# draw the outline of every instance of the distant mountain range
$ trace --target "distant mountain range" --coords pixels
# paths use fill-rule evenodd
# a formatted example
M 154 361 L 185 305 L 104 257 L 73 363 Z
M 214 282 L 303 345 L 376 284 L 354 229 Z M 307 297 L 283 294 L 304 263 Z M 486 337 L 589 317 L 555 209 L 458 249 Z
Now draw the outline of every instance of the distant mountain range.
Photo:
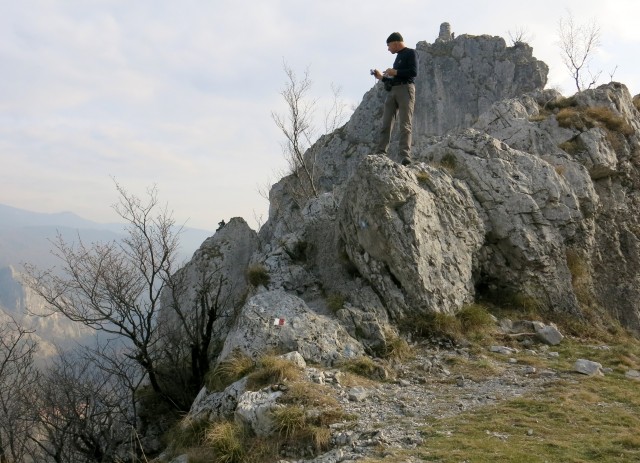
M 76 241 L 79 235 L 85 242 L 110 241 L 122 237 L 124 233 L 124 224 L 112 223 L 98 223 L 83 218 L 71 212 L 63 212 L 50 214 L 33 212 L 0 204 L 0 268 L 10 265 L 20 269 L 24 263 L 31 263 L 40 267 L 48 267 L 56 263 L 56 259 L 51 255 L 51 240 L 55 238 L 58 233 L 68 242 Z M 215 232 L 211 231 L 184 227 L 180 236 L 181 247 L 180 252 L 180 260 L 188 260 L 203 241 Z

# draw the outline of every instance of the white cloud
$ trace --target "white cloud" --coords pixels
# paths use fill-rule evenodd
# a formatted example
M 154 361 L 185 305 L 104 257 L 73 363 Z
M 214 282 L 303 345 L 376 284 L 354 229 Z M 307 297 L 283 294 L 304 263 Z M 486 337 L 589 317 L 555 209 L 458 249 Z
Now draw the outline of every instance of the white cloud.
M 255 209 L 264 216 L 267 204 L 256 190 L 286 166 L 280 152 L 278 133 L 271 120 L 270 111 L 283 109 L 278 93 L 284 84 L 283 59 L 300 74 L 309 65 L 315 94 L 328 102 L 331 82 L 341 87 L 345 100 L 357 104 L 373 83 L 367 70 L 393 62 L 384 43 L 389 32 L 401 30 L 409 44 L 436 39 L 440 23 L 448 20 L 456 33 L 501 35 L 508 40 L 508 32 L 524 26 L 533 36 L 534 55 L 551 66 L 550 83 L 572 92 L 555 43 L 558 21 L 569 6 L 580 20 L 595 16 L 602 26 L 603 47 L 592 63 L 607 72 L 618 64 L 615 79 L 625 82 L 635 94 L 640 91 L 640 68 L 634 59 L 640 36 L 635 20 L 640 14 L 640 5 L 633 1 L 543 1 L 527 4 L 505 0 L 484 2 L 454 1 L 448 3 L 420 0 L 381 1 L 327 0 L 321 2 L 237 0 L 233 2 L 209 1 L 130 0 L 63 1 L 34 0 L 29 2 L 3 2 L 0 18 L 0 163 L 0 202 L 40 211 L 72 210 L 93 220 L 113 220 L 109 206 L 116 198 L 110 175 L 116 177 L 126 188 L 141 190 L 155 182 L 180 221 L 190 216 L 192 226 L 214 229 L 220 219 L 239 215 L 252 222 Z

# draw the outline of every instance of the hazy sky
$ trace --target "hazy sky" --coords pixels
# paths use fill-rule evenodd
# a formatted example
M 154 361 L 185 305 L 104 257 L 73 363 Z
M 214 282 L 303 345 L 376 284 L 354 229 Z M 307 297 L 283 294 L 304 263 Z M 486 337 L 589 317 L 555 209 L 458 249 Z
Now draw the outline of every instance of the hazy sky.
M 271 112 L 285 110 L 279 93 L 285 82 L 283 59 L 300 75 L 309 66 L 314 95 L 320 99 L 318 114 L 331 97 L 331 85 L 340 86 L 344 100 L 353 107 L 374 84 L 368 69 L 389 67 L 394 59 L 386 50 L 385 38 L 393 31 L 400 31 L 412 48 L 418 41 L 434 42 L 442 22 L 449 22 L 455 34 L 496 35 L 506 38 L 522 30 L 534 50 L 534 56 L 550 65 L 549 84 L 567 95 L 575 93 L 557 46 L 558 21 L 571 11 L 577 24 L 596 20 L 601 29 L 602 43 L 591 67 L 602 71 L 601 84 L 613 79 L 625 83 L 633 95 L 640 92 L 640 27 L 640 3 L 635 0 L 523 1 L 333 0 L 314 1 L 292 0 L 0 0 L 0 203 L 40 212 L 72 211 L 101 223 L 116 220 L 110 207 L 117 199 L 112 177 L 133 193 L 143 194 L 146 187 L 156 183 L 162 200 L 167 202 L 178 220 L 192 227 L 214 230 L 220 220 L 242 215 L 254 228 L 258 217 L 266 219 L 268 203 L 258 191 L 279 178 L 285 164 L 280 147 L 280 136 L 271 118 Z

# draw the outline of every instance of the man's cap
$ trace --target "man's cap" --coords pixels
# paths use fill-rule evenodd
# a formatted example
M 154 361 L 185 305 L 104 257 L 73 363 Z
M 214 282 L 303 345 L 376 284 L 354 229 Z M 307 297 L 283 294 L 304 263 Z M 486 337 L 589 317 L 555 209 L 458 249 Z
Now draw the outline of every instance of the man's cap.
M 387 39 L 386 43 L 394 42 L 399 41 L 397 42 L 402 42 L 404 41 L 402 35 L 398 32 L 393 32 Z

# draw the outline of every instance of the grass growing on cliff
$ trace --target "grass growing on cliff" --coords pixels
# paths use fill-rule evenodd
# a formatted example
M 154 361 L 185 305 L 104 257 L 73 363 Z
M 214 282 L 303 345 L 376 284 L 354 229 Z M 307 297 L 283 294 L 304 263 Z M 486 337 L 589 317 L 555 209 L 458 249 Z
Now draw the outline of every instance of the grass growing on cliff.
M 300 379 L 302 375 L 300 368 L 292 362 L 283 358 L 272 355 L 265 355 L 259 361 L 255 371 L 248 375 L 247 388 L 250 390 L 257 390 L 271 384 L 278 384 L 285 381 L 296 381 Z
M 436 312 L 409 317 L 400 323 L 402 330 L 410 333 L 415 336 L 424 338 L 431 337 L 449 339 L 455 341 L 465 338 L 472 340 L 480 340 L 494 328 L 495 323 L 488 310 L 484 305 L 478 304 L 468 304 L 463 306 L 461 310 L 454 315 L 446 313 L 438 313 Z
M 610 108 L 598 106 L 585 108 L 567 107 L 560 109 L 556 115 L 556 119 L 560 127 L 569 128 L 574 128 L 580 131 L 584 131 L 596 127 L 600 127 L 605 131 L 607 140 L 616 152 L 618 152 L 624 149 L 624 138 L 633 135 L 635 132 L 634 128 L 627 122 L 625 118 L 614 113 Z M 561 144 L 559 147 L 570 154 L 575 154 L 581 150 L 581 144 L 576 139 L 572 139 Z
M 246 451 L 244 444 L 245 437 L 245 433 L 242 427 L 232 422 L 224 421 L 223 422 L 215 423 L 205 432 L 205 444 L 214 452 L 213 462 L 218 463 L 238 463 L 246 461 L 245 457 Z
M 407 341 L 394 333 L 385 333 L 386 341 L 384 348 L 383 357 L 387 359 L 392 359 L 401 361 L 409 359 L 413 356 L 413 351 L 411 347 L 407 342 Z
M 340 293 L 332 293 L 328 295 L 326 300 L 328 309 L 334 314 L 343 308 L 346 301 L 345 296 Z
M 260 361 L 254 374 L 262 385 L 285 384 L 283 395 L 278 400 L 279 407 L 270 412 L 276 434 L 267 438 L 254 436 L 243 427 L 232 420 L 222 420 L 212 423 L 205 420 L 195 421 L 186 419 L 177 425 L 167 437 L 172 444 L 172 455 L 187 454 L 189 463 L 271 463 L 278 460 L 281 448 L 285 447 L 294 454 L 309 455 L 310 449 L 317 453 L 327 448 L 331 437 L 330 424 L 348 421 L 352 418 L 346 414 L 335 397 L 331 388 L 301 379 L 300 371 L 292 362 L 272 356 L 265 356 Z
M 252 371 L 256 367 L 255 363 L 251 358 L 239 351 L 234 351 L 226 360 L 222 362 L 214 369 L 210 371 L 205 379 L 206 385 L 210 391 L 221 391 L 234 382 L 240 379 Z
M 382 366 L 377 363 L 371 358 L 367 356 L 359 356 L 359 357 L 348 359 L 340 363 L 340 369 L 369 379 L 381 379 L 385 376 L 381 374 Z
M 270 282 L 270 276 L 265 266 L 261 264 L 254 264 L 249 266 L 246 273 L 247 279 L 250 284 L 255 287 L 260 286 L 267 286 Z

